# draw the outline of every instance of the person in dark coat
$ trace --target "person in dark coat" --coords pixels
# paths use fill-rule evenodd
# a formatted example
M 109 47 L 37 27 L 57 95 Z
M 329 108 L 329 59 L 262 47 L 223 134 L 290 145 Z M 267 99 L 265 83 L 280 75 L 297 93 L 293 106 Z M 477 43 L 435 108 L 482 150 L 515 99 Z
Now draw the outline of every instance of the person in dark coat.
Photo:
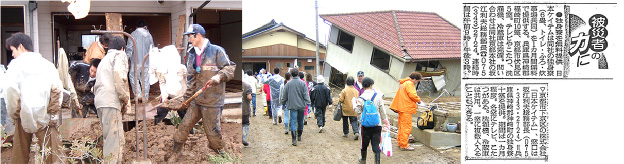
M 317 120 L 317 124 L 319 128 L 319 133 L 323 133 L 323 128 L 325 125 L 325 114 L 327 105 L 328 105 L 333 103 L 331 96 L 331 92 L 329 88 L 325 85 L 324 84 L 325 78 L 321 75 L 320 74 L 317 78 L 317 83 L 312 90 L 311 94 L 311 98 L 312 106 L 314 106 L 316 110 L 315 115 Z

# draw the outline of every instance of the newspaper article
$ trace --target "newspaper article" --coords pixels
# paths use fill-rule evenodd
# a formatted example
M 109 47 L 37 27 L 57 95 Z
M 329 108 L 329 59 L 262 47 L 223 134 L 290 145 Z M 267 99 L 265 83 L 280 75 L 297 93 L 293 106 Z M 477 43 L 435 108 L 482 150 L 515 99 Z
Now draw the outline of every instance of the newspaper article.
M 616 82 L 622 71 L 616 71 L 619 57 L 616 49 L 618 34 L 614 18 L 623 13 L 616 10 L 619 4 L 606 2 L 568 2 L 564 3 L 542 2 L 481 2 L 477 3 L 463 3 L 462 29 L 462 115 L 462 162 L 497 162 L 504 161 L 524 162 L 579 161 L 588 161 L 590 157 L 572 155 L 585 154 L 594 150 L 605 150 L 598 153 L 589 153 L 597 155 L 598 161 L 606 160 L 612 152 L 607 147 L 619 147 L 623 145 L 605 144 L 591 141 L 598 139 L 609 129 L 604 126 L 609 124 L 615 115 L 602 117 L 603 122 L 596 122 L 590 125 L 583 120 L 588 117 L 587 110 L 613 111 L 616 104 L 613 97 L 618 95 L 613 89 L 620 90 L 621 81 Z

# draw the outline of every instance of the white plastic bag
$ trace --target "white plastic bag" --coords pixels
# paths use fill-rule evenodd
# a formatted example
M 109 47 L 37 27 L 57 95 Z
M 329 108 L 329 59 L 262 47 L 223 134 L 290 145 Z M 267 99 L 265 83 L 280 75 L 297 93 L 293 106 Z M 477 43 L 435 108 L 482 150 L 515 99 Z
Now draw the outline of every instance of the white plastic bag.
M 392 156 L 393 152 L 392 151 L 392 146 L 390 134 L 389 132 L 382 132 L 381 134 L 381 138 L 382 142 L 381 145 L 381 149 L 382 153 L 388 157 Z

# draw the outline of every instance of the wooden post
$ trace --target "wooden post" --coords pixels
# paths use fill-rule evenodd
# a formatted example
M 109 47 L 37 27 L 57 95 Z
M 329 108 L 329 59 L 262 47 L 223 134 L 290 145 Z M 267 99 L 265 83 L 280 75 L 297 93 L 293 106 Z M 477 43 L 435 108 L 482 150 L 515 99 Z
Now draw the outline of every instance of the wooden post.
M 123 27 L 121 14 L 117 13 L 105 13 L 106 25 L 106 30 L 109 31 L 123 31 Z M 123 35 L 121 34 L 111 34 L 114 36 L 119 36 L 123 37 Z
M 184 14 L 180 15 L 179 15 L 177 27 L 176 36 L 175 45 L 178 50 L 178 53 L 183 57 L 180 59 L 184 60 L 184 55 L 185 55 L 183 51 L 184 51 L 185 45 L 183 45 L 183 37 L 184 39 L 183 32 L 184 34 L 186 15 Z M 180 61 L 183 62 L 185 61 Z

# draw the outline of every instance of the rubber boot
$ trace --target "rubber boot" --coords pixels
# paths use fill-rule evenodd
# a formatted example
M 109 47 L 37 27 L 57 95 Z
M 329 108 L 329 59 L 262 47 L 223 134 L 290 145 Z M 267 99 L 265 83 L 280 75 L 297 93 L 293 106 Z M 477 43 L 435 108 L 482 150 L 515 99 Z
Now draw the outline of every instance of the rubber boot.
M 297 131 L 297 140 L 300 141 L 301 141 L 302 131 Z
M 247 141 L 247 137 L 249 129 L 249 125 L 243 125 L 243 132 L 242 130 L 243 134 L 242 138 L 243 144 L 244 146 L 248 146 L 250 144 Z
M 376 152 L 374 153 L 375 155 L 375 164 L 380 164 L 380 152 Z
M 366 158 L 367 154 L 366 150 L 361 150 L 361 158 L 359 159 L 359 163 L 362 164 L 366 164 Z
M 296 134 L 297 135 L 296 131 L 291 131 L 292 143 L 293 146 L 297 146 L 297 139 L 295 138 L 297 138 Z
M 184 143 L 174 141 L 174 143 L 172 153 L 170 153 L 165 156 L 165 160 L 169 162 L 170 163 L 177 162 L 177 159 L 180 155 L 181 157 L 181 151 Z M 168 155 L 170 156 L 167 156 Z

